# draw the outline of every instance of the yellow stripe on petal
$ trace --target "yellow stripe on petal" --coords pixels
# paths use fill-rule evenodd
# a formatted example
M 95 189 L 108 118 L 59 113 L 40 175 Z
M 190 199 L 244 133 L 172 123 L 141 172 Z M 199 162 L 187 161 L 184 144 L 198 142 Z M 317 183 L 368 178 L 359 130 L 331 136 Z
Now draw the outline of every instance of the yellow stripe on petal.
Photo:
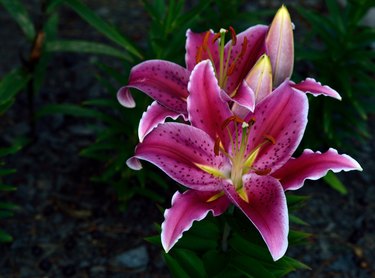
M 206 201 L 207 203 L 212 202 L 218 199 L 224 195 L 224 192 L 222 191 L 214 195 L 207 200 Z
M 193 164 L 195 165 L 202 170 L 214 176 L 215 177 L 217 177 L 225 179 L 228 178 L 224 175 L 225 174 L 218 169 L 210 166 L 209 166 L 201 164 L 195 163 Z
M 242 200 L 246 202 L 247 203 L 249 203 L 249 199 L 247 193 L 244 188 L 245 187 L 242 187 L 238 189 L 237 192 Z

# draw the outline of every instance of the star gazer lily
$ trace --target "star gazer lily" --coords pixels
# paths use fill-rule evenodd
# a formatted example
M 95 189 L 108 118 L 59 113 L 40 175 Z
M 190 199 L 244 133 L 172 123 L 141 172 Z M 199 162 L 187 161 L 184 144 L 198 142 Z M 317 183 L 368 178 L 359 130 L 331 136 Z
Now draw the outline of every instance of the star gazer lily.
M 188 121 L 187 100 L 189 94 L 187 86 L 191 72 L 197 63 L 209 59 L 213 64 L 215 75 L 222 90 L 223 96 L 226 100 L 234 102 L 234 113 L 240 116 L 254 110 L 256 104 L 271 93 L 272 89 L 277 87 L 285 80 L 290 78 L 293 69 L 294 55 L 293 26 L 289 13 L 284 5 L 277 12 L 270 26 L 262 25 L 253 26 L 237 35 L 231 26 L 228 30 L 222 29 L 216 34 L 211 30 L 201 33 L 195 33 L 188 29 L 186 35 L 186 68 L 172 62 L 161 60 L 150 60 L 141 63 L 132 68 L 128 84 L 119 90 L 117 96 L 120 103 L 126 107 L 130 108 L 135 106 L 130 89 L 137 89 L 143 92 L 155 100 L 143 115 L 140 123 L 138 133 L 141 142 L 145 135 L 159 124 L 164 122 L 168 117 L 176 120 L 179 116 Z M 309 78 L 299 84 L 289 81 L 289 86 L 297 90 L 315 95 L 321 94 L 339 99 L 339 94 L 327 86 L 323 86 L 312 78 Z M 224 39 L 230 35 L 230 39 L 226 44 Z
M 349 156 L 338 154 L 336 150 L 330 149 L 324 153 L 305 150 L 299 158 L 291 157 L 300 142 L 307 124 L 308 102 L 306 94 L 300 90 L 293 89 L 287 78 L 265 98 L 257 104 L 253 112 L 249 112 L 242 117 L 235 114 L 230 103 L 223 96 L 212 60 L 202 60 L 192 70 L 187 88 L 186 107 L 189 124 L 174 122 L 161 123 L 144 137 L 143 141 L 137 145 L 134 156 L 127 161 L 127 165 L 133 169 L 138 170 L 142 167 L 139 159 L 153 163 L 174 180 L 188 188 L 184 193 L 176 192 L 172 199 L 172 207 L 165 211 L 161 238 L 164 249 L 167 253 L 181 237 L 184 231 L 188 230 L 194 222 L 203 219 L 210 211 L 215 217 L 221 214 L 232 204 L 239 208 L 256 227 L 264 240 L 274 260 L 278 260 L 285 254 L 288 244 L 288 210 L 284 191 L 299 189 L 306 179 L 317 179 L 324 176 L 329 169 L 335 172 L 361 169 L 360 165 Z

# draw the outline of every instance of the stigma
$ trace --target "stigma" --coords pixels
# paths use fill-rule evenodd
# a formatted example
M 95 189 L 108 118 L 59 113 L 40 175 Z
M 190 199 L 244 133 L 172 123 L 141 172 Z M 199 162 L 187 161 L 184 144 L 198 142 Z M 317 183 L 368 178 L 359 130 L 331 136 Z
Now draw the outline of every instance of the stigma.
M 229 77 L 234 73 L 237 68 L 238 62 L 244 55 L 246 51 L 248 44 L 247 37 L 244 37 L 241 43 L 241 51 L 237 52 L 233 57 L 232 54 L 232 49 L 238 42 L 236 33 L 233 27 L 229 26 L 228 30 L 223 28 L 210 39 L 210 31 L 206 32 L 203 38 L 202 45 L 198 49 L 196 56 L 196 62 L 197 64 L 202 61 L 203 53 L 206 56 L 208 56 L 214 66 L 215 70 L 215 74 L 217 78 L 219 86 L 223 89 L 225 89 Z M 218 44 L 219 59 L 219 63 L 217 65 L 217 61 L 213 59 L 213 55 L 211 52 L 209 45 L 216 44 Z M 230 34 L 230 43 L 225 50 L 225 40 L 228 33 Z M 227 92 L 229 95 L 233 92 Z

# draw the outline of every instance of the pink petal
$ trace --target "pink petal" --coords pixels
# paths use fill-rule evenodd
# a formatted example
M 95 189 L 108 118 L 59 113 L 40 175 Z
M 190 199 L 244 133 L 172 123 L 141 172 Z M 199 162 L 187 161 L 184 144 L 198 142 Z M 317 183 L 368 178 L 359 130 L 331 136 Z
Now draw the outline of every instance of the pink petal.
M 145 136 L 151 131 L 159 124 L 165 122 L 166 118 L 171 118 L 175 120 L 180 116 L 183 116 L 187 121 L 187 115 L 184 115 L 180 113 L 170 110 L 161 105 L 155 101 L 147 108 L 147 109 L 143 114 L 141 119 L 140 122 L 138 130 L 138 134 L 140 142 L 142 142 Z
M 263 25 L 258 25 L 251 27 L 237 35 L 237 42 L 231 51 L 229 66 L 231 65 L 237 56 L 241 53 L 244 40 L 245 36 L 247 39 L 247 46 L 245 50 L 244 55 L 236 61 L 236 65 L 232 74 L 228 78 L 227 85 L 225 90 L 230 94 L 233 92 L 246 76 L 249 72 L 258 59 L 264 52 L 264 42 L 268 27 Z M 231 46 L 231 40 L 225 45 L 225 57 L 227 57 L 229 50 Z
M 138 158 L 134 157 L 130 157 L 132 158 L 129 158 L 126 162 L 127 165 L 130 169 L 135 170 L 140 170 L 142 169 L 142 165 Z
M 319 95 L 323 95 L 331 97 L 340 100 L 342 99 L 338 92 L 326 85 L 321 85 L 321 83 L 312 78 L 306 78 L 305 80 L 297 84 L 295 84 L 291 82 L 290 85 L 295 89 L 300 90 L 300 91 L 309 93 L 315 96 Z
M 336 173 L 341 171 L 362 170 L 362 169 L 358 162 L 349 156 L 344 154 L 342 155 L 338 154 L 337 150 L 330 148 L 327 152 L 323 153 L 313 151 L 308 149 L 304 151 L 300 157 L 296 158 L 292 158 L 282 167 L 271 175 L 280 180 L 280 181 L 285 190 L 295 190 L 302 187 L 306 179 L 316 180 L 326 175 L 329 170 L 331 170 Z
M 251 111 L 252 113 L 254 110 L 256 101 L 254 92 L 247 82 L 244 79 L 240 85 L 236 93 L 233 97 L 233 101 L 238 104 L 231 108 L 233 112 L 238 115 L 240 111 L 236 111 L 238 105 L 246 109 L 247 112 Z M 247 114 L 248 113 L 244 114 L 247 115 Z
M 126 87 L 121 87 L 117 94 L 117 98 L 120 104 L 128 108 L 133 108 L 137 105 L 136 104 L 133 97 L 132 96 L 130 90 Z
M 256 106 L 254 115 L 256 123 L 252 126 L 249 139 L 248 152 L 254 149 L 266 140 L 264 136 L 271 136 L 275 140 L 275 144 L 269 142 L 261 148 L 253 167 L 262 170 L 266 170 L 271 168 L 272 172 L 281 167 L 289 159 L 296 149 L 300 142 L 304 133 L 306 127 L 307 121 L 308 103 L 306 95 L 300 92 L 293 90 L 288 84 L 288 79 L 282 84 L 267 98 Z
M 213 67 L 210 61 L 206 60 L 199 63 L 194 69 L 191 74 L 188 86 L 188 90 L 190 94 L 187 100 L 188 111 L 189 115 L 189 120 L 193 126 L 203 130 L 211 136 L 212 140 L 216 140 L 217 136 L 221 138 L 222 142 L 226 142 L 226 133 L 224 134 L 222 127 L 223 122 L 232 115 L 232 114 L 227 103 L 221 98 L 220 93 L 221 90 L 216 79 Z
M 162 230 L 161 237 L 162 245 L 165 251 L 168 252 L 182 236 L 182 233 L 190 229 L 194 221 L 199 221 L 206 217 L 206 216 L 210 210 L 215 217 L 225 212 L 230 203 L 228 199 L 225 195 L 211 202 L 206 202 L 209 198 L 220 193 L 218 192 L 201 192 L 193 190 L 188 190 L 182 194 L 178 192 L 175 193 L 172 199 L 172 208 L 165 210 L 164 216 L 166 218 L 162 224 Z
M 130 93 L 129 89 L 134 88 L 142 91 L 169 109 L 182 113 L 186 113 L 186 99 L 188 95 L 187 89 L 187 85 L 190 73 L 190 72 L 178 65 L 167 61 L 157 60 L 150 60 L 139 64 L 131 69 L 129 84 L 123 87 L 118 91 L 117 96 L 120 103 L 126 107 L 130 107 L 135 105 Z
M 224 171 L 228 164 L 227 159 L 221 155 L 215 156 L 214 151 L 214 141 L 203 131 L 194 127 L 185 124 L 168 122 L 168 123 L 161 124 L 148 134 L 140 144 L 136 147 L 135 156 L 136 158 L 145 160 L 152 163 L 161 169 L 169 176 L 176 181 L 187 187 L 203 191 L 215 191 L 220 190 L 220 184 L 222 179 L 214 176 L 198 168 L 195 164 L 200 164 Z
M 266 51 L 270 58 L 272 66 L 273 77 L 273 84 L 275 88 L 280 84 L 286 79 L 290 77 L 293 71 L 294 55 L 293 27 L 289 13 L 285 6 L 282 6 L 278 11 L 275 16 L 272 22 L 270 27 L 265 41 L 266 47 Z
M 243 200 L 236 191 L 234 186 L 227 184 L 224 188 L 226 193 L 236 206 L 240 208 L 242 211 L 257 228 L 265 242 L 272 256 L 275 261 L 279 259 L 285 254 L 288 244 L 288 233 L 289 229 L 288 216 L 288 212 L 285 195 L 281 185 L 275 178 L 268 176 L 260 176 L 253 174 L 243 176 L 244 187 L 248 197 L 249 201 L 248 203 Z
M 207 48 L 211 54 L 216 67 L 217 65 L 218 67 L 219 59 L 218 41 L 212 41 L 215 35 L 212 30 L 205 32 L 201 33 L 194 33 L 189 29 L 186 34 L 187 38 L 186 43 L 186 53 L 185 57 L 187 69 L 190 71 L 192 71 L 196 64 L 203 60 L 210 59 L 207 51 L 198 50 L 202 47 L 204 39 L 207 33 L 209 33 L 207 40 Z

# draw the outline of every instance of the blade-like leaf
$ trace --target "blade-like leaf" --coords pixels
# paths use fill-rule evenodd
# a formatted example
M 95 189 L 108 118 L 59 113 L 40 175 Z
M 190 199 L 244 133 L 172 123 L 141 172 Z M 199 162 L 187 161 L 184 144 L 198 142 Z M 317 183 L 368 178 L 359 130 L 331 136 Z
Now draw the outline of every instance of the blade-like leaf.
M 12 100 L 13 97 L 25 87 L 30 79 L 31 75 L 26 72 L 22 70 L 18 69 L 16 69 L 5 75 L 2 79 L 0 83 L 0 105 L 5 104 Z
M 0 2 L 18 24 L 26 36 L 29 41 L 32 41 L 35 37 L 36 33 L 33 22 L 32 21 L 24 5 L 18 0 L 0 0 Z
M 78 15 L 92 26 L 98 31 L 104 35 L 111 40 L 123 47 L 132 54 L 138 58 L 143 59 L 143 56 L 139 50 L 124 36 L 117 31 L 114 27 L 104 20 L 97 15 L 84 4 L 78 0 L 66 0 L 65 3 L 71 7 Z
M 334 173 L 330 171 L 327 175 L 323 178 L 326 183 L 343 195 L 346 195 L 347 193 L 347 189 L 344 184 L 340 181 Z
M 46 46 L 46 50 L 50 52 L 68 52 L 87 53 L 100 54 L 112 56 L 129 61 L 133 61 L 132 57 L 125 52 L 114 48 L 105 44 L 94 42 L 75 40 L 60 40 L 48 42 Z

